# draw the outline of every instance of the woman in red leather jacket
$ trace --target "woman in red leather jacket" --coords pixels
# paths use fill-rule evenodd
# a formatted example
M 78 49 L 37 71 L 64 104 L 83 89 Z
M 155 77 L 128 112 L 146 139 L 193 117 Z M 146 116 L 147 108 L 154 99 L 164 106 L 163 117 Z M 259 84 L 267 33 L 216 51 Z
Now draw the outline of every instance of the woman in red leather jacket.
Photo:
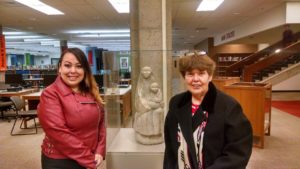
M 106 131 L 104 119 L 104 115 L 103 102 L 100 96 L 98 88 L 90 69 L 89 64 L 84 53 L 79 48 L 69 48 L 64 51 L 61 56 L 58 65 L 58 76 L 55 82 L 45 89 L 42 93 L 38 107 L 38 114 L 40 123 L 45 133 L 45 137 L 42 144 L 42 169 L 94 169 L 101 165 L 105 156 L 106 148 Z

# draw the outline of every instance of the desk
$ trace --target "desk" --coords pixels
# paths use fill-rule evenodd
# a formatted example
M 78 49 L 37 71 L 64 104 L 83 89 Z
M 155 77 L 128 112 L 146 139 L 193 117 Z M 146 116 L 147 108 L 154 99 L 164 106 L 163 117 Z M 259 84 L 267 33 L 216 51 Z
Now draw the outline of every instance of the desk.
M 121 108 L 121 122 L 123 126 L 127 121 L 129 116 L 132 110 L 131 107 L 131 86 L 127 87 L 129 88 L 118 88 L 114 90 L 112 88 L 108 88 L 105 92 L 105 94 L 100 94 L 104 101 L 108 101 L 108 99 L 117 99 L 120 104 Z M 28 94 L 22 96 L 23 99 L 28 101 L 28 108 L 29 110 L 36 109 L 39 102 L 39 101 L 42 91 L 37 92 Z
M 41 91 L 28 94 L 22 96 L 22 97 L 25 101 L 26 99 L 28 103 L 28 110 L 32 110 L 37 109 L 37 105 L 39 104 L 39 100 L 42 92 L 42 89 Z
M 114 88 L 116 89 L 108 88 L 105 92 L 105 94 L 101 94 L 102 98 L 104 98 L 104 101 L 108 101 L 110 99 L 117 99 L 120 104 L 121 108 L 121 123 L 123 126 L 127 122 L 128 118 L 129 117 L 132 110 L 131 107 L 131 87 L 129 84 L 129 87 L 125 88 Z
M 11 92 L 11 91 L 9 92 L 5 90 L 6 91 L 0 91 L 0 97 L 7 97 L 16 96 L 20 96 L 20 97 L 26 94 L 33 93 L 33 92 L 37 92 L 39 90 L 35 88 L 31 88 L 29 89 L 24 89 L 20 91 Z

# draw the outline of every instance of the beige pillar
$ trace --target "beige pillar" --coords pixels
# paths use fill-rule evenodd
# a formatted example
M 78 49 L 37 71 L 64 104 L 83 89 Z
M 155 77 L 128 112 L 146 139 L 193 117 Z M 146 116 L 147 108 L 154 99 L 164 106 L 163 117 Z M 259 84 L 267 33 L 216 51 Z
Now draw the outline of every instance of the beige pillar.
M 60 48 L 62 54 L 64 50 L 68 48 L 67 41 L 68 40 L 61 40 L 60 43 Z
M 131 39 L 132 63 L 132 83 L 133 95 L 135 92 L 137 83 L 141 68 L 148 66 L 152 68 L 156 81 L 158 82 L 163 92 L 164 101 L 165 105 L 165 114 L 166 114 L 168 102 L 171 94 L 171 84 L 172 78 L 171 74 L 172 58 L 172 47 L 171 8 L 172 4 L 171 0 L 130 0 L 130 15 L 131 23 L 130 21 Z M 134 104 L 133 106 L 133 114 L 135 111 Z M 131 103 L 135 103 L 133 96 L 133 102 Z

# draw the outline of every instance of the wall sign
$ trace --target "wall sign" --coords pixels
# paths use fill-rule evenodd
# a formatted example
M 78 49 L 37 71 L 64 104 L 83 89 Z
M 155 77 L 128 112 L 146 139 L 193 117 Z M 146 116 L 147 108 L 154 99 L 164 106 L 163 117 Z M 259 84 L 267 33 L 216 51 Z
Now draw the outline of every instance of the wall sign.
M 235 31 L 233 31 L 226 33 L 226 34 L 221 36 L 221 41 L 223 41 L 234 37 L 235 35 Z

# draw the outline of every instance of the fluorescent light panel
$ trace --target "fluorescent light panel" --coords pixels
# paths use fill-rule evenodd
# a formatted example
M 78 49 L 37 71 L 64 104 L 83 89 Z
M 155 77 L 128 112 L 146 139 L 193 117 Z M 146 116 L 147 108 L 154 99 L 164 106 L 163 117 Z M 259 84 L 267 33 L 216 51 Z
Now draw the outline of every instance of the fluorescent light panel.
M 117 29 L 115 30 L 79 30 L 69 31 L 66 33 L 77 34 L 92 33 L 130 33 L 130 30 L 128 29 Z
M 3 32 L 4 35 L 23 35 L 27 33 L 24 32 Z
M 38 0 L 14 0 L 16 1 L 27 6 L 39 11 L 48 15 L 63 15 L 64 13 L 44 3 Z
M 92 38 L 96 38 L 99 37 L 97 38 L 102 37 L 130 37 L 130 34 L 84 34 L 80 35 L 76 35 L 76 37 Z
M 112 6 L 116 9 L 118 13 L 129 13 L 129 0 L 108 0 Z
M 35 42 L 48 41 L 58 41 L 55 39 L 46 38 L 43 38 L 39 39 L 24 39 L 24 42 Z
M 197 11 L 213 11 L 219 7 L 223 2 L 225 0 L 202 0 L 197 9 Z
M 41 38 L 41 36 L 31 35 L 27 35 L 29 36 L 6 36 L 5 39 L 18 39 L 31 38 Z

